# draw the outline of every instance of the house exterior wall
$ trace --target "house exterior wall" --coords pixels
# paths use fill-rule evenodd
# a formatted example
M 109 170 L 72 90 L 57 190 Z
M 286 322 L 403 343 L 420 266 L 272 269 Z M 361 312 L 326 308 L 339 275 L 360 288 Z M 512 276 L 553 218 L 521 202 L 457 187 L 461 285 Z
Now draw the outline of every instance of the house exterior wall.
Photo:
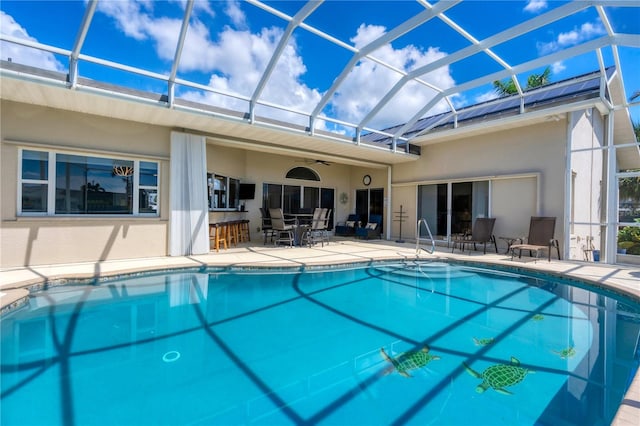
M 170 128 L 86 115 L 2 101 L 1 186 L 0 266 L 5 267 L 160 256 L 167 255 L 169 220 L 169 184 Z M 210 223 L 239 218 L 251 220 L 252 239 L 261 240 L 262 182 L 303 186 L 305 181 L 286 179 L 285 174 L 293 167 L 306 166 L 316 171 L 322 180 L 311 185 L 335 190 L 334 223 L 342 222 L 355 210 L 355 193 L 358 189 L 383 188 L 385 197 L 384 216 L 386 233 L 390 224 L 390 239 L 398 239 L 400 232 L 399 212 L 401 205 L 404 212 L 402 238 L 415 239 L 418 208 L 417 191 L 419 185 L 455 181 L 489 180 L 491 187 L 490 215 L 496 218 L 495 236 L 526 236 L 531 215 L 557 216 L 556 237 L 562 242 L 564 235 L 564 199 L 567 135 L 571 136 L 574 149 L 588 143 L 599 145 L 603 144 L 604 120 L 596 113 L 589 117 L 584 111 L 574 113 L 569 121 L 563 118 L 516 129 L 504 130 L 423 146 L 420 160 L 390 167 L 364 168 L 333 163 L 329 165 L 307 164 L 303 158 L 252 151 L 220 145 L 213 140 L 207 140 L 207 171 L 256 185 L 255 199 L 245 202 L 246 212 L 228 211 L 209 212 Z M 154 160 L 160 163 L 160 217 L 92 217 L 88 216 L 60 217 L 17 217 L 18 149 L 24 145 L 87 155 L 91 153 Z M 602 179 L 602 156 L 585 166 L 582 158 L 571 159 L 578 176 L 576 197 L 582 203 Z M 597 203 L 592 209 L 577 205 L 580 216 L 588 210 L 592 217 L 598 217 L 600 211 Z M 366 187 L 361 180 L 366 173 L 372 177 L 372 183 Z M 340 203 L 340 193 L 347 193 L 347 203 Z M 582 183 L 588 171 L 593 172 L 588 183 Z M 390 169 L 392 185 L 388 187 Z
M 454 181 L 490 180 L 493 203 L 489 207 L 490 215 L 496 218 L 494 232 L 495 236 L 527 236 L 530 217 L 536 215 L 557 217 L 556 236 L 561 242 L 564 234 L 563 224 L 564 206 L 564 171 L 566 167 L 567 133 L 567 120 L 562 118 L 515 129 L 505 130 L 423 146 L 421 158 L 416 162 L 393 167 L 392 212 L 399 211 L 400 205 L 407 210 L 409 227 L 403 228 L 403 237 L 414 238 L 418 207 L 415 196 L 418 185 Z M 399 224 L 394 221 L 393 236 L 399 233 Z
M 0 267 L 6 267 L 73 262 L 81 262 L 144 257 L 163 256 L 167 254 L 169 183 L 169 154 L 170 130 L 166 128 L 67 112 L 57 110 L 2 101 L 1 108 L 1 175 L 0 197 L 2 201 L 0 229 Z M 120 156 L 135 156 L 160 160 L 160 217 L 90 217 L 86 216 L 66 217 L 17 217 L 18 150 L 22 142 L 34 148 L 62 150 L 82 155 L 101 154 Z

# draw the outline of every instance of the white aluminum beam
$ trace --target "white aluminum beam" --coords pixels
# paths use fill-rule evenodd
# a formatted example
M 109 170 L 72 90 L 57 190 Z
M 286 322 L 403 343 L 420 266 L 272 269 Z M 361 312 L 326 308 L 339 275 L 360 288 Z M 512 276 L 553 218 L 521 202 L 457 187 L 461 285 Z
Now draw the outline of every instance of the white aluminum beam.
M 170 108 L 174 105 L 175 89 L 175 81 L 184 44 L 189 24 L 189 22 L 193 7 L 193 0 L 188 0 L 186 6 L 181 28 L 178 39 L 168 83 L 168 107 Z
M 415 69 L 399 80 L 394 86 L 368 114 L 363 118 L 358 127 L 364 127 L 400 90 L 409 81 L 418 76 L 423 75 L 454 63 L 478 53 L 483 50 L 500 44 L 538 28 L 558 20 L 589 7 L 589 3 L 577 1 L 559 7 L 499 33 L 475 44 L 462 49 L 424 66 Z
M 374 40 L 355 53 L 351 59 L 336 78 L 331 86 L 325 93 L 322 98 L 316 106 L 311 115 L 312 120 L 322 111 L 338 88 L 350 73 L 352 69 L 361 59 L 380 47 L 393 41 L 441 13 L 459 3 L 461 0 L 440 2 L 434 7 L 424 11 L 405 21 L 393 29 Z
M 292 34 L 295 29 L 310 15 L 321 5 L 324 0 L 309 0 L 289 22 L 275 50 L 272 55 L 268 64 L 262 76 L 255 89 L 250 102 L 250 121 L 254 121 L 255 107 L 256 101 L 261 95 L 263 90 L 284 50 L 285 49 Z
M 78 69 L 78 58 L 91 22 L 97 6 L 97 0 L 91 0 L 86 9 L 72 50 L 69 59 L 69 84 L 71 88 L 75 87 L 77 83 Z

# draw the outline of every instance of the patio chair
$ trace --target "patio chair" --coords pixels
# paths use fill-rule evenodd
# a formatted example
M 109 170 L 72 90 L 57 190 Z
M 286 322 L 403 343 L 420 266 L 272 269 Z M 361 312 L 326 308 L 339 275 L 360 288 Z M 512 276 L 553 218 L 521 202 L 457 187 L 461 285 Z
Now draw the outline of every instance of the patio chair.
M 476 218 L 470 235 L 463 235 L 453 240 L 453 244 L 452 253 L 455 249 L 456 245 L 460 245 L 460 250 L 464 252 L 465 246 L 468 244 L 473 244 L 474 250 L 477 250 L 477 244 L 483 244 L 484 248 L 483 253 L 486 254 L 487 244 L 493 244 L 497 254 L 498 252 L 497 243 L 494 235 L 493 234 L 493 230 L 495 223 L 495 218 Z
M 336 236 L 351 236 L 355 235 L 356 230 L 360 225 L 360 216 L 357 214 L 350 214 L 345 222 L 337 224 L 334 232 Z
M 328 244 L 329 242 L 329 230 L 330 226 L 332 209 L 331 208 L 327 208 L 326 210 L 325 208 L 325 213 L 323 223 L 324 221 L 324 227 L 322 231 L 322 237 L 324 241 Z
M 284 217 L 282 209 L 278 208 L 270 208 L 269 211 L 273 230 L 275 234 L 274 245 L 278 245 L 280 243 L 286 243 L 290 246 L 294 246 L 295 242 L 295 235 L 297 228 L 295 221 L 287 220 Z
M 371 214 L 369 218 L 369 222 L 363 227 L 356 229 L 356 236 L 365 239 L 378 238 L 382 238 L 382 215 Z
M 268 212 L 264 208 L 260 208 L 261 216 L 262 224 L 261 222 L 261 227 L 264 234 L 264 245 L 266 245 L 268 238 L 272 243 L 275 236 L 275 232 L 272 227 L 271 219 Z
M 302 243 L 311 246 L 321 241 L 323 247 L 325 239 L 326 223 L 327 208 L 315 208 L 311 224 L 305 226 L 305 229 L 302 236 Z
M 558 260 L 561 260 L 561 258 L 558 240 L 554 238 L 556 217 L 531 217 L 528 237 L 526 239 L 520 238 L 520 243 L 513 244 L 510 248 L 512 261 L 515 253 L 515 249 L 519 251 L 519 258 L 521 258 L 522 250 L 529 250 L 530 257 L 536 252 L 536 262 L 541 250 L 548 250 L 548 261 L 551 261 L 551 250 L 554 246 L 557 251 Z

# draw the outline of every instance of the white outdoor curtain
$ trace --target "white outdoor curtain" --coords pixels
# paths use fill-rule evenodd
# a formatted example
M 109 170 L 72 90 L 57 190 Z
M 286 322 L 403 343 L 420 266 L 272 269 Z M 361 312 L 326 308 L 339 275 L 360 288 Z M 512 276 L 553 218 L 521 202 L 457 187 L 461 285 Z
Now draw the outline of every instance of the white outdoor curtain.
M 169 255 L 174 256 L 204 254 L 209 252 L 207 187 L 206 182 L 206 150 L 205 137 L 177 132 L 171 132 L 170 184 L 170 222 Z

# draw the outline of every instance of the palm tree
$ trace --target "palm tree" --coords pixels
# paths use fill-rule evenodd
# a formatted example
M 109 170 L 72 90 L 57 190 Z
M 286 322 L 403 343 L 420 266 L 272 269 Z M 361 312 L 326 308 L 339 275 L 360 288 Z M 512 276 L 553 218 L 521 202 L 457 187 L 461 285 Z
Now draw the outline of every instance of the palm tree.
M 548 84 L 550 80 L 551 72 L 550 67 L 546 67 L 544 71 L 540 74 L 533 74 L 528 77 L 527 81 L 527 85 L 526 89 L 529 89 L 539 87 Z
M 550 82 L 551 71 L 550 67 L 546 67 L 544 71 L 540 74 L 533 74 L 528 77 L 527 82 L 526 90 L 542 86 Z M 517 93 L 517 89 L 513 80 L 514 79 L 510 79 L 505 81 L 501 81 L 497 80 L 493 82 L 494 88 L 500 96 L 505 96 Z
M 510 79 L 505 81 L 501 81 L 497 80 L 493 82 L 494 88 L 500 96 L 505 96 L 517 93 L 517 89 L 513 80 L 514 79 Z

